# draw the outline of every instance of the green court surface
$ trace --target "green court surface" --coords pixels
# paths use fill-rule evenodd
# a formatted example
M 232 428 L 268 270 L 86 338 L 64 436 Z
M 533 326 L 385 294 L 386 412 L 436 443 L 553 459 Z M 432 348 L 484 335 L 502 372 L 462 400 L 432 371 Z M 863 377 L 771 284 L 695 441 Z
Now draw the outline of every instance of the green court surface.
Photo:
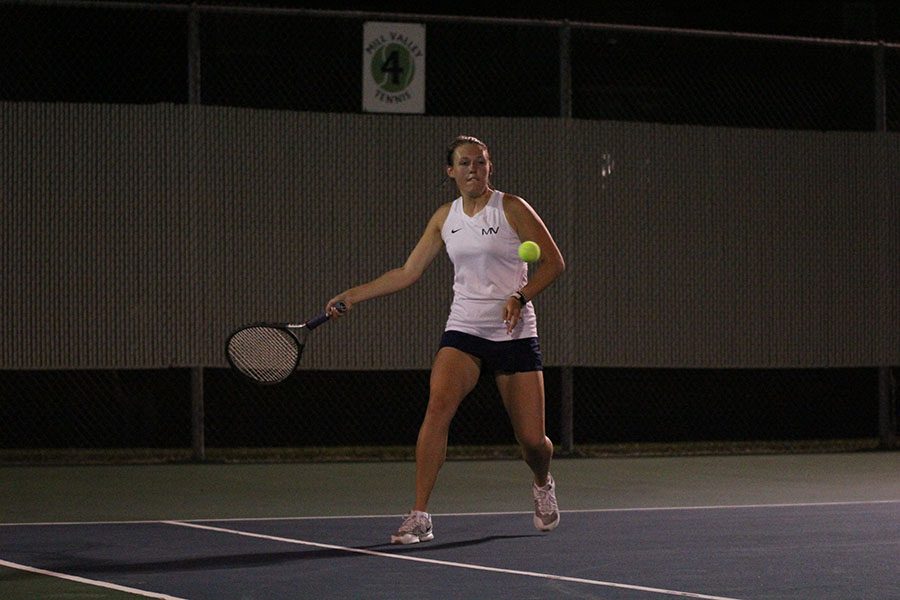
M 401 462 L 115 465 L 71 466 L 0 466 L 0 519 L 1 523 L 276 517 L 344 515 L 402 514 L 407 511 L 412 500 L 414 463 Z M 825 454 L 570 459 L 556 459 L 553 466 L 563 510 L 608 508 L 900 499 L 900 451 Z M 519 460 L 481 461 L 447 461 L 442 471 L 431 502 L 431 512 L 480 512 L 529 510 L 531 500 L 528 468 Z

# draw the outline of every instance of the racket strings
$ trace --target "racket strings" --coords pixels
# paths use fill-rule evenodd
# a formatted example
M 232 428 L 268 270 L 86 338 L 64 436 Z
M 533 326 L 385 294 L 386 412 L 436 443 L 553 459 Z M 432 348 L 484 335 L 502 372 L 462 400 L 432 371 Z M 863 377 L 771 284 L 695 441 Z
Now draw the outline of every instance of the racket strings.
M 296 368 L 299 357 L 299 345 L 295 338 L 287 331 L 271 327 L 259 326 L 246 328 L 234 334 L 228 344 L 228 354 L 234 367 L 247 376 L 261 382 L 278 382 L 289 376 Z

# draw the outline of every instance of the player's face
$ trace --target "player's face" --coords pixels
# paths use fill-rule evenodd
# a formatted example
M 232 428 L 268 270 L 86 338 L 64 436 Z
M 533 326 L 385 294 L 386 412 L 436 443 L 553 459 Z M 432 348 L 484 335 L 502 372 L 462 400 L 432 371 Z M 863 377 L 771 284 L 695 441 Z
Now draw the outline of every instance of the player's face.
M 477 196 L 483 193 L 489 185 L 490 161 L 486 150 L 477 144 L 463 144 L 454 150 L 454 162 L 452 167 L 448 167 L 448 175 L 453 178 L 461 193 L 471 196 Z

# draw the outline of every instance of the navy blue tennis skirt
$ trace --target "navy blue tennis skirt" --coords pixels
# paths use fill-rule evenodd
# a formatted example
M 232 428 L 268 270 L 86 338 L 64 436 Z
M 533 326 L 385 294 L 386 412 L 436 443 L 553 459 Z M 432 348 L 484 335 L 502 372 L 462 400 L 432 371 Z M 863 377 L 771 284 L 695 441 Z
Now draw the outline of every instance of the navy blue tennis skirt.
M 440 347 L 453 347 L 480 359 L 483 370 L 501 373 L 511 373 L 543 370 L 542 357 L 538 337 L 504 341 L 493 341 L 458 331 L 449 330 L 444 332 L 440 341 Z

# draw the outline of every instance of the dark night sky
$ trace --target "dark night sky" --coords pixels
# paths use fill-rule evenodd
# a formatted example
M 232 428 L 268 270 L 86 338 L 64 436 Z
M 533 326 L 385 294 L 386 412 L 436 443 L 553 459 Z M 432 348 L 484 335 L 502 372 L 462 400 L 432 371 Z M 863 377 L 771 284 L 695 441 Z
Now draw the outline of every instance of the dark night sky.
M 540 19 L 567 19 L 573 21 L 699 29 L 812 37 L 900 42 L 900 3 L 885 1 L 836 1 L 802 2 L 786 0 L 779 2 L 704 0 L 661 1 L 635 0 L 556 2 L 438 2 L 397 0 L 392 2 L 356 0 L 305 1 L 201 0 L 203 4 L 218 4 L 390 12 Z

